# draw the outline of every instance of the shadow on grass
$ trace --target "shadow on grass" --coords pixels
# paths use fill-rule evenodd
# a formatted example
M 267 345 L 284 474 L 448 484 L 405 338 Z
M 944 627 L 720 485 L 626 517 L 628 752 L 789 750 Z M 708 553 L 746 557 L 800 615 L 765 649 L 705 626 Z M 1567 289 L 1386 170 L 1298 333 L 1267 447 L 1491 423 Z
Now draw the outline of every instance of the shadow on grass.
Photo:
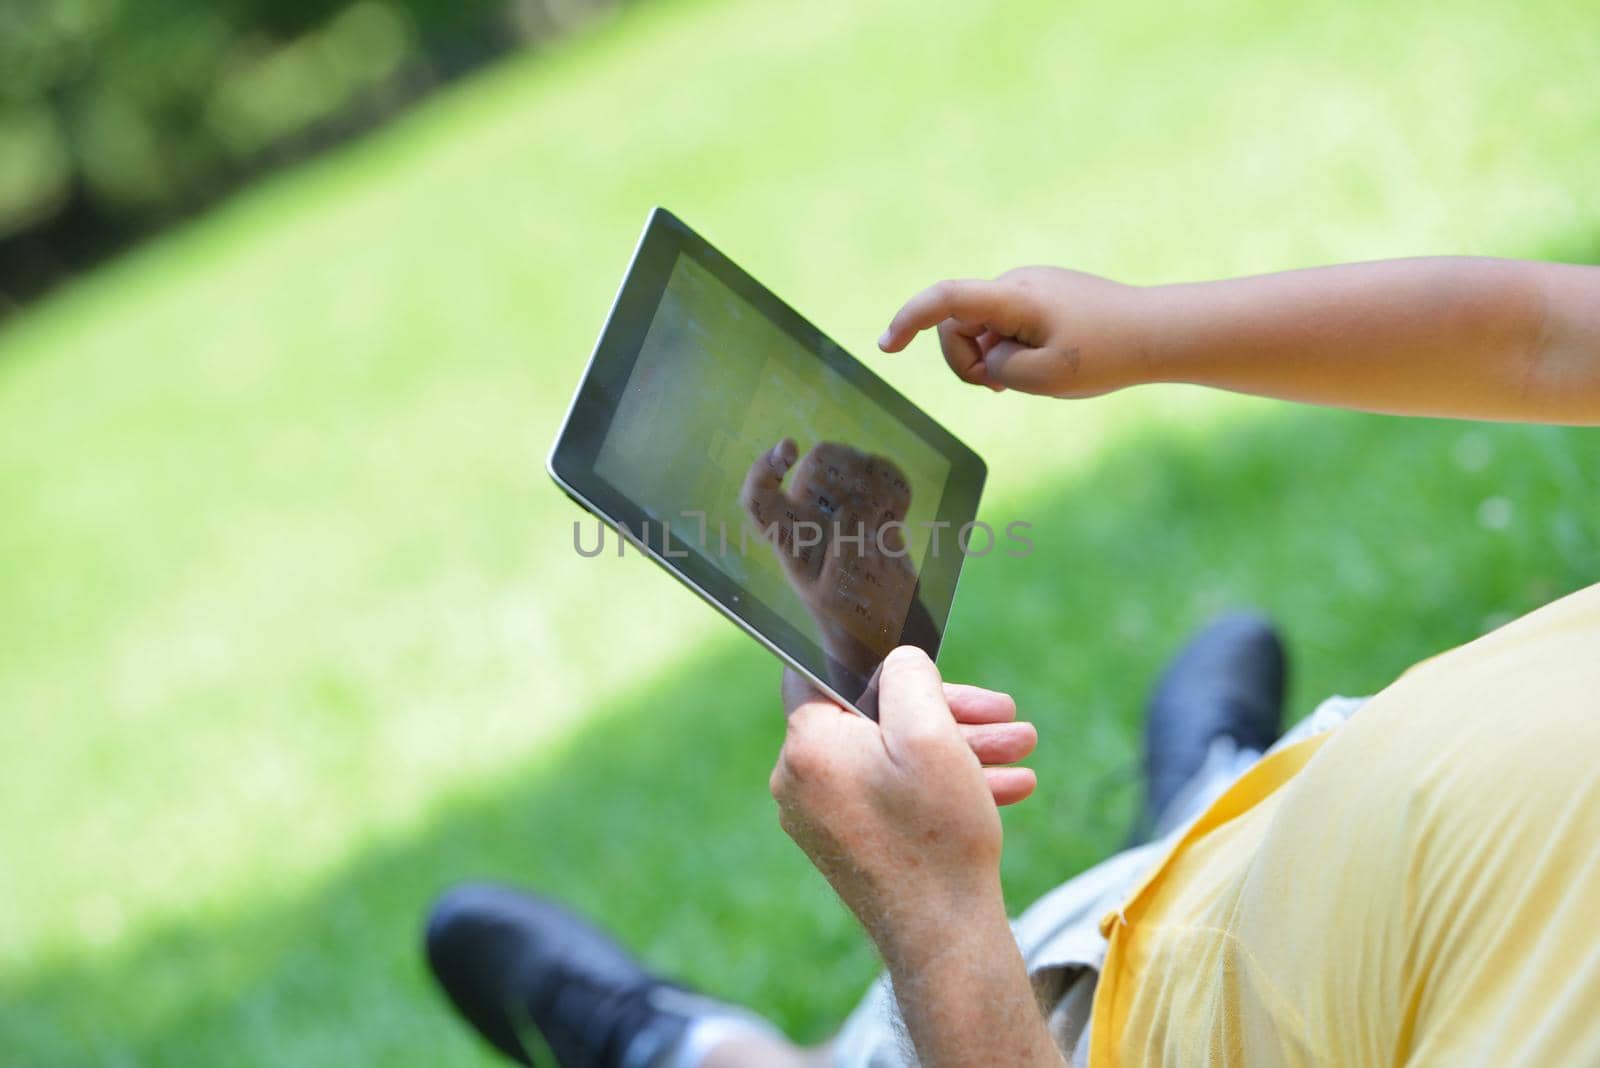
M 1041 728 L 1040 795 L 1007 816 L 1006 882 L 1014 907 L 1116 847 L 1132 812 L 1139 703 L 1152 675 L 1187 630 L 1228 605 L 1257 604 L 1283 621 L 1296 659 L 1295 712 L 1328 691 L 1369 692 L 1415 660 L 1600 577 L 1600 520 L 1595 511 L 1600 436 L 1588 431 L 1482 426 L 1285 409 L 1212 433 L 1172 426 L 1112 449 L 1091 469 L 988 519 L 1031 521 L 1038 551 L 1026 561 L 994 555 L 970 561 L 943 666 L 947 675 L 1011 690 Z M 418 923 L 432 895 L 458 878 L 496 877 L 547 889 L 599 916 L 656 964 L 771 1014 L 804 1038 L 821 1036 L 875 971 L 867 945 L 775 824 L 764 780 L 781 735 L 774 663 L 751 643 L 730 637 L 629 698 L 596 713 L 577 734 L 503 778 L 453 800 L 411 836 L 365 852 L 300 900 L 272 902 L 240 915 L 198 916 L 126 949 L 10 979 L 0 991 L 0 1028 L 10 1063 L 209 1065 L 489 1064 L 429 989 L 418 952 Z

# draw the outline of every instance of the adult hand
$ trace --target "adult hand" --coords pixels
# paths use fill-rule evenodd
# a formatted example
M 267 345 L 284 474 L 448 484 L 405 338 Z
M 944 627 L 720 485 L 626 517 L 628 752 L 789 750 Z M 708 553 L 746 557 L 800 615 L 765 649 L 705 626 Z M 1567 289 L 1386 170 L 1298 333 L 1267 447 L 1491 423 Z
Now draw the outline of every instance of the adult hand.
M 1001 911 L 998 867 L 1001 849 L 1001 826 L 996 806 L 1025 799 L 1036 786 L 1032 769 L 996 766 L 1025 758 L 1037 740 L 1031 724 L 1014 722 L 1015 705 L 1008 696 L 974 687 L 943 685 L 936 668 L 921 649 L 900 647 L 882 665 L 878 722 L 865 719 L 826 699 L 791 671 L 783 683 L 789 729 L 770 782 L 784 829 L 808 855 L 888 957 L 895 942 L 968 907 Z
M 1052 267 L 1025 267 L 1011 270 L 993 280 L 943 280 L 911 297 L 895 316 L 878 343 L 884 352 L 900 352 L 921 330 L 936 328 L 946 362 L 961 379 L 974 384 L 1059 397 L 1088 397 L 1151 380 L 1149 348 L 1142 330 L 1148 291 L 1084 273 Z

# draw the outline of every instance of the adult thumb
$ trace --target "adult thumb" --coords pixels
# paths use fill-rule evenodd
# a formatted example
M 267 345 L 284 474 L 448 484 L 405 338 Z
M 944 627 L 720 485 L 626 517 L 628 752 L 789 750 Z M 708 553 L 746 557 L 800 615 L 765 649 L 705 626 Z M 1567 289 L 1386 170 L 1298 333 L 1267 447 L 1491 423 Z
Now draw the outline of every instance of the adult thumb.
M 891 651 L 880 669 L 878 713 L 879 725 L 891 752 L 907 742 L 915 744 L 945 736 L 959 739 L 959 730 L 949 709 L 938 670 L 924 651 L 914 646 L 902 646 Z

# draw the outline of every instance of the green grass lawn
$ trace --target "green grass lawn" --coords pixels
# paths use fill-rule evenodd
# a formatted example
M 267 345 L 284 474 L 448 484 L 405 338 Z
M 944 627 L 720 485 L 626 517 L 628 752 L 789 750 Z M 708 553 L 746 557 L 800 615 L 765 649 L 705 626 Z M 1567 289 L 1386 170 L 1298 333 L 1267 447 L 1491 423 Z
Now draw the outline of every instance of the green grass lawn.
M 432 894 L 457 879 L 490 875 L 548 889 L 602 917 L 666 970 L 755 1005 L 804 1038 L 823 1035 L 874 972 L 870 950 L 775 823 L 764 782 L 781 734 L 775 663 L 645 561 L 572 554 L 573 507 L 546 481 L 541 463 L 647 207 L 666 203 L 862 356 L 901 297 L 930 279 L 1043 260 L 1147 283 L 1418 252 L 1600 258 L 1600 41 L 1581 5 L 1564 2 L 1160 5 L 820 5 L 664 1 L 479 77 L 362 144 L 266 185 L 63 292 L 0 332 L 0 1054 L 5 1065 L 487 1065 L 426 984 L 417 925 Z M 1034 523 L 1038 554 L 971 561 L 942 663 L 947 675 L 1012 690 L 1041 728 L 1039 795 L 1008 815 L 1007 887 L 1016 906 L 1118 844 L 1132 810 L 1139 702 L 1151 675 L 1184 632 L 1224 606 L 1258 604 L 1284 621 L 1296 659 L 1294 703 L 1379 687 L 1410 662 L 1600 577 L 1599 438 L 1593 432 L 1380 419 L 1165 389 L 1072 405 L 961 388 L 927 344 L 873 365 L 986 455 L 993 474 L 985 519 Z

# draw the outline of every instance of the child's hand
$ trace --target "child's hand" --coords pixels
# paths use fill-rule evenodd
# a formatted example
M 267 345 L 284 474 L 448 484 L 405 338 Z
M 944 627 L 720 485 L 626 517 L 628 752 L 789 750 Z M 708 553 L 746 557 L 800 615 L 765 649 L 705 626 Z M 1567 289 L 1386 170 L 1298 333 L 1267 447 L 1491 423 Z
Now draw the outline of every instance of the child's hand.
M 999 390 L 1007 388 L 1060 397 L 1088 397 L 1151 380 L 1147 343 L 1142 332 L 1144 290 L 1080 272 L 1048 267 L 1027 267 L 1012 270 L 994 280 L 952 280 L 939 282 L 911 298 L 897 314 L 878 343 L 885 352 L 900 352 L 918 332 L 936 326 L 946 362 L 965 381 Z

